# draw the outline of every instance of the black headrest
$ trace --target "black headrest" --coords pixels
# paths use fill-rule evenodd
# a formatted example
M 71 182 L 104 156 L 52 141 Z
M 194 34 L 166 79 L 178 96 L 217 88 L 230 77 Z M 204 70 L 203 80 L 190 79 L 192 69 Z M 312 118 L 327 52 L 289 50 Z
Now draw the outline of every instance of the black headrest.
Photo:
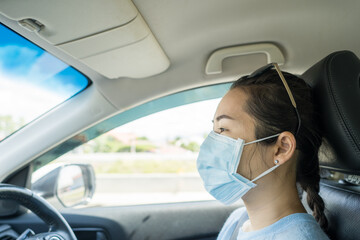
M 315 100 L 318 106 L 321 118 L 321 122 L 322 132 L 325 139 L 320 150 L 319 158 L 321 166 L 333 170 L 360 175 L 360 77 L 360 61 L 356 55 L 349 51 L 339 51 L 331 54 L 316 64 L 303 74 L 303 78 L 314 90 Z

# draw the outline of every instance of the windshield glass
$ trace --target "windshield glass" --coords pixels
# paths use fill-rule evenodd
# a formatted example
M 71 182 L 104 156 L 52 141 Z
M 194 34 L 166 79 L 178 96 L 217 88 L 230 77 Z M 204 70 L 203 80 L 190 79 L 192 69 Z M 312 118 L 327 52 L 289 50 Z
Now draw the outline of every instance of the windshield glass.
M 31 42 L 4 26 L 0 24 L 0 118 L 0 142 L 12 133 L 49 110 L 73 96 L 87 87 L 90 82 L 85 76 L 72 67 L 63 62 Z

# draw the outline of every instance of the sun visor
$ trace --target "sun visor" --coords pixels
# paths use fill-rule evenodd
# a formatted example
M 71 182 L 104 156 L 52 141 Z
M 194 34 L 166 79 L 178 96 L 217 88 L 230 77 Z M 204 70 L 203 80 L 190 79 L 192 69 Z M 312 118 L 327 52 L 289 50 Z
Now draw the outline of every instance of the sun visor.
M 143 78 L 158 74 L 164 71 L 169 67 L 170 63 L 167 57 L 146 23 L 134 5 L 130 0 L 104 0 L 100 1 L 94 0 L 74 0 L 52 1 L 34 0 L 30 1 L 14 0 L 4 0 L 1 4 L 0 12 L 9 18 L 16 21 L 25 28 L 36 33 L 41 37 L 106 77 L 111 78 L 127 77 L 134 78 Z
M 96 71 L 111 79 L 120 77 L 143 78 L 157 74 L 166 70 L 169 65 L 169 61 L 159 44 L 140 15 L 139 15 L 132 21 L 124 26 L 116 28 L 85 38 L 59 45 L 57 46 L 62 49 Z

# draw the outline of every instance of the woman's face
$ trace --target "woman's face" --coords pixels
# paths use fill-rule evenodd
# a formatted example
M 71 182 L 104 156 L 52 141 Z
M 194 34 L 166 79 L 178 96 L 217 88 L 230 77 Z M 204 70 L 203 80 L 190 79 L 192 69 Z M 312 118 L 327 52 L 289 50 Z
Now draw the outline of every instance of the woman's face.
M 245 110 L 246 104 L 248 97 L 246 93 L 241 88 L 236 88 L 229 91 L 220 102 L 215 113 L 213 121 L 214 122 L 213 129 L 216 133 L 236 139 L 240 138 L 245 140 L 245 143 L 256 140 L 255 133 L 255 121 Z M 237 171 L 241 175 L 249 179 L 253 179 L 254 178 L 270 167 L 272 161 L 270 152 L 266 151 L 266 147 L 261 147 L 264 151 L 258 151 L 260 146 L 255 143 L 244 147 L 243 151 Z

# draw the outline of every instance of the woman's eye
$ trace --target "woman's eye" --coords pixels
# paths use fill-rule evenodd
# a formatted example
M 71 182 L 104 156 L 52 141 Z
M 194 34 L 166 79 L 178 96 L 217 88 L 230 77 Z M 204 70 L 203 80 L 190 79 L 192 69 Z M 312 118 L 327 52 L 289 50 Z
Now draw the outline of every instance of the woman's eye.
M 225 131 L 227 129 L 223 128 L 219 128 L 219 132 L 221 133 Z

